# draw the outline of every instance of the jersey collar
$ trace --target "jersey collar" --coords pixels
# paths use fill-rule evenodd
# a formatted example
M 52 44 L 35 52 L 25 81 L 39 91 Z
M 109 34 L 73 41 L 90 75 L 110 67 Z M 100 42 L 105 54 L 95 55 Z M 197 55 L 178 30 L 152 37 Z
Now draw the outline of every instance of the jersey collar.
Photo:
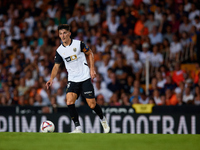
M 70 46 L 72 43 L 73 39 L 71 39 L 71 41 L 69 45 L 65 46 L 62 44 L 64 43 L 61 43 L 63 47 L 65 47 Z

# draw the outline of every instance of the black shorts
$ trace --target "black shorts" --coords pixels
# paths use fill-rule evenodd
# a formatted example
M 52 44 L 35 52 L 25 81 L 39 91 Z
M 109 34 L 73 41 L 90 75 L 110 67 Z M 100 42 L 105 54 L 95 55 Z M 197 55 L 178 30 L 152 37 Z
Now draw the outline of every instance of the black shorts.
M 81 93 L 85 98 L 95 98 L 94 93 L 94 89 L 93 85 L 91 81 L 91 78 L 90 78 L 86 80 L 81 82 L 76 82 L 68 81 L 67 87 L 66 89 L 66 93 L 71 92 L 76 93 L 77 95 L 77 99 Z

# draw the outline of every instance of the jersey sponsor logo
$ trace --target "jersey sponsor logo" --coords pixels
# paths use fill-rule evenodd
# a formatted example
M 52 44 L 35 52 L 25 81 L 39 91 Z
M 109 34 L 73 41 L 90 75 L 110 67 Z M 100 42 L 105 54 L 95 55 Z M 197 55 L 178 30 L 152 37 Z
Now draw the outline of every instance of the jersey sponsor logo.
M 77 49 L 75 48 L 73 48 L 73 50 L 75 53 Z
M 71 59 L 72 58 L 68 57 L 64 59 L 68 62 L 72 61 L 71 60 Z
M 78 59 L 77 58 L 77 56 L 75 55 L 71 55 L 73 56 L 70 56 L 64 59 L 67 61 L 68 62 Z
M 76 55 L 72 55 L 71 57 L 70 55 L 71 60 L 76 60 L 77 58 L 77 56 Z

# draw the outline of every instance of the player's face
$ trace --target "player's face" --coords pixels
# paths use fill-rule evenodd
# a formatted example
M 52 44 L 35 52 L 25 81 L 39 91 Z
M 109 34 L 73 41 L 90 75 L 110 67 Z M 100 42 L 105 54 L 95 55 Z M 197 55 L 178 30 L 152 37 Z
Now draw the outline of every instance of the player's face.
M 60 31 L 59 29 L 59 36 L 64 44 L 65 43 L 70 39 L 70 37 L 71 33 L 65 29 L 61 29 Z

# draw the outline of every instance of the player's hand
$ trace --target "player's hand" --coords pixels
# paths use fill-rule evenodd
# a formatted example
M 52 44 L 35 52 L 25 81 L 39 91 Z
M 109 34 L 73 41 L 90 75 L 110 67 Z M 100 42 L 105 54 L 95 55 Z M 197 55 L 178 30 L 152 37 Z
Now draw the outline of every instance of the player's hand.
M 53 83 L 53 80 L 51 78 L 48 82 L 47 80 L 46 86 L 48 90 L 49 88 Z
M 94 69 L 91 69 L 90 71 L 90 75 L 93 80 L 96 76 L 96 73 Z

